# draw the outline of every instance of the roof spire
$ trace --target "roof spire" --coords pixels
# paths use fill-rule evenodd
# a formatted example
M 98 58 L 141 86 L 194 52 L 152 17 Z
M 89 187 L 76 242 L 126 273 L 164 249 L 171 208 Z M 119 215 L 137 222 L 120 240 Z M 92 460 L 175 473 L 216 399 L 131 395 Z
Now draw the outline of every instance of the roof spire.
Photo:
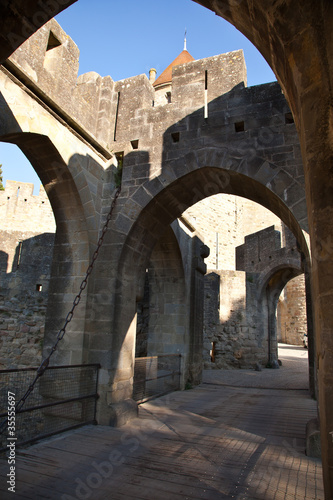
M 185 27 L 184 43 L 184 50 L 188 50 L 187 49 L 186 43 L 187 45 L 186 37 L 187 31 Z

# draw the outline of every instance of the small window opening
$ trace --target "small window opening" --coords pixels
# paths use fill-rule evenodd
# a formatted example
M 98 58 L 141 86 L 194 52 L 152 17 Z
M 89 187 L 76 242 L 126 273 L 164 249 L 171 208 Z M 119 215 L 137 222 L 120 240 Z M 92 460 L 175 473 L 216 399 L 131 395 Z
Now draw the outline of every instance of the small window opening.
M 40 203 L 44 204 L 46 202 L 43 201 Z
M 8 196 L 7 199 L 8 200 L 11 198 Z
M 27 199 L 24 199 L 25 202 L 27 202 Z
M 242 122 L 237 122 L 234 124 L 235 128 L 236 133 L 237 132 L 241 132 L 245 130 L 245 126 L 244 121 L 240 121 Z
M 133 140 L 132 142 L 131 140 L 131 145 L 133 150 L 134 150 L 138 149 L 139 145 L 139 140 Z
M 294 123 L 294 121 L 293 116 L 291 112 L 287 112 L 289 113 L 285 113 L 285 122 L 286 124 L 290 124 Z
M 216 347 L 216 343 L 215 341 L 211 343 L 212 348 L 210 352 L 211 362 L 214 363 L 215 363 L 215 355 Z
M 169 105 L 171 102 L 171 92 L 169 91 L 167 92 L 166 93 L 166 98 Z
M 153 99 L 152 101 L 152 107 L 156 106 L 155 105 L 155 101 Z
M 120 99 L 120 92 L 118 92 L 117 97 L 117 101 L 116 112 L 114 128 L 114 141 L 116 141 L 117 130 L 118 118 L 119 113 Z
M 61 56 L 61 43 L 55 35 L 50 30 L 44 61 L 44 68 L 50 73 L 54 75 L 52 76 L 58 75 L 59 69 L 59 60 Z
M 18 197 L 19 196 L 20 188 L 19 186 L 17 189 L 16 197 L 17 196 Z
M 55 35 L 50 30 L 49 37 L 46 51 L 48 51 L 60 46 L 61 44 L 61 43 Z
M 208 88 L 208 72 L 209 71 L 205 70 L 205 90 L 209 89 Z
M 178 143 L 180 139 L 180 133 L 178 132 L 173 132 L 175 133 L 171 133 L 171 135 L 173 143 Z
M 36 284 L 36 291 L 38 292 L 42 292 L 42 284 Z

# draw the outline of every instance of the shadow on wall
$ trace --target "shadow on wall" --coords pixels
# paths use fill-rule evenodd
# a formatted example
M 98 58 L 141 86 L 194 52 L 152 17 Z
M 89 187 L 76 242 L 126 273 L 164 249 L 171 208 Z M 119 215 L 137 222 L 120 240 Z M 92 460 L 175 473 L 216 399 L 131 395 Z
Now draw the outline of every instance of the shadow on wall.
M 170 176 L 170 171 L 179 180 L 191 171 L 205 167 L 215 167 L 219 170 L 203 172 L 200 187 L 193 186 L 189 177 L 186 179 L 187 195 L 183 195 L 183 210 L 204 198 L 220 193 L 234 194 L 254 201 L 267 208 L 281 218 L 294 233 L 306 255 L 308 251 L 301 231 L 308 228 L 303 176 L 299 177 L 302 166 L 302 161 L 297 133 L 294 123 L 285 121 L 290 114 L 290 110 L 277 82 L 244 89 L 241 83 L 227 93 L 208 103 L 209 115 L 204 119 L 203 108 L 199 109 L 168 128 L 164 134 L 162 161 L 162 171 L 159 177 L 162 183 L 165 175 Z
M 247 273 L 240 271 L 214 271 L 205 276 L 204 352 L 204 369 L 254 368 L 257 363 L 265 367 L 269 356 L 268 347 L 267 314 L 258 308 L 256 286 L 255 280 L 248 280 Z
M 48 289 L 53 250 L 54 234 L 47 233 L 23 240 L 17 244 L 17 234 L 10 233 L 14 237 L 15 253 L 11 272 L 7 273 L 3 267 L 0 289 L 0 328 L 2 332 L 0 343 L 0 369 L 19 368 L 30 366 L 39 366 L 41 359 L 45 326 L 45 319 L 48 296 Z M 6 238 L 6 231 L 1 231 L 1 239 Z
M 7 272 L 8 258 L 10 254 L 0 251 L 0 257 L 6 257 L 2 259 L 2 278 L 0 286 L 1 294 L 9 298 L 16 297 L 24 297 L 28 295 L 32 296 L 37 292 L 42 292 L 41 296 L 46 297 L 48 290 L 54 243 L 54 233 L 46 233 L 25 239 L 21 237 L 25 234 L 18 231 L 1 231 L 0 245 L 9 247 L 12 255 L 12 268 L 10 272 Z
M 1 275 L 0 286 L 2 286 L 3 278 L 2 276 L 6 274 L 7 273 L 8 265 L 8 253 L 5 252 L 0 250 L 0 271 Z

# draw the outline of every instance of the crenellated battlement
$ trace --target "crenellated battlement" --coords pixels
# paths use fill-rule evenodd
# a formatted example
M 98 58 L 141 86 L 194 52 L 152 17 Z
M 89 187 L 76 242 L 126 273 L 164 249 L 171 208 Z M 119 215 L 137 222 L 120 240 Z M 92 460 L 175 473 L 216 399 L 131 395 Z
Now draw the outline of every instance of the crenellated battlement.
M 42 100 L 61 113 L 71 124 L 76 123 L 80 130 L 86 132 L 99 142 L 102 147 L 111 149 L 117 135 L 128 140 L 129 121 L 137 118 L 136 114 L 146 110 L 150 120 L 163 119 L 165 114 L 172 115 L 176 114 L 178 119 L 184 116 L 184 111 L 191 112 L 231 90 L 239 84 L 246 85 L 246 67 L 242 50 L 180 64 L 172 68 L 172 81 L 166 88 L 154 89 L 153 82 L 144 74 L 114 82 L 111 76 L 103 77 L 93 71 L 78 76 L 80 49 L 53 18 L 34 34 L 14 52 L 4 65 L 20 80 L 30 88 L 34 89 Z M 166 108 L 158 113 L 157 108 Z
M 0 191 L 0 231 L 13 230 L 27 232 L 33 232 L 37 234 L 41 234 L 45 232 L 55 232 L 55 222 L 53 212 L 44 188 L 41 184 L 38 196 L 33 194 L 34 186 L 32 183 L 26 183 L 17 181 L 7 180 L 5 190 Z

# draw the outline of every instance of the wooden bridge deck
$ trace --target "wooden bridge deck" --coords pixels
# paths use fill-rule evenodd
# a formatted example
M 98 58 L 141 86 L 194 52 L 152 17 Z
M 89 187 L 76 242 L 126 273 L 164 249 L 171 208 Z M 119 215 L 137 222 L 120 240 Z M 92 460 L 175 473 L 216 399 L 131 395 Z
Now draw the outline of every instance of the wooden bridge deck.
M 234 387 L 231 383 L 232 374 L 218 374 L 222 383 L 215 379 L 192 390 L 172 394 L 140 406 L 140 417 L 122 428 L 87 426 L 19 451 L 16 457 L 16 494 L 7 491 L 8 462 L 2 459 L 0 466 L 0 498 L 7 499 L 115 500 L 126 499 L 144 500 L 197 499 L 269 499 L 324 500 L 320 460 L 307 457 L 304 452 L 306 422 L 316 416 L 316 405 L 304 388 L 248 387 L 249 383 L 254 385 L 252 373 L 244 371 L 244 387 Z M 274 379 L 273 370 L 257 374 L 263 380 Z M 282 368 L 275 377 L 282 377 Z

